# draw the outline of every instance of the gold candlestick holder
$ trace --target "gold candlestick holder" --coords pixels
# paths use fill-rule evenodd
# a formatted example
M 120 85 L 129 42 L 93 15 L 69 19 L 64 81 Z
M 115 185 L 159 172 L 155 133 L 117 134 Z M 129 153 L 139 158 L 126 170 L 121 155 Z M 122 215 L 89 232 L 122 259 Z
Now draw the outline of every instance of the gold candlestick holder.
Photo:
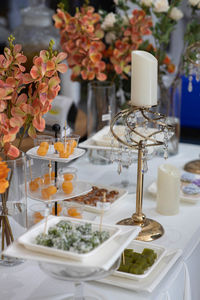
M 136 212 L 131 217 L 121 220 L 116 224 L 125 225 L 134 225 L 141 226 L 141 231 L 136 240 L 147 241 L 151 241 L 159 238 L 164 234 L 164 230 L 161 224 L 154 220 L 148 218 L 142 213 L 143 191 L 143 184 L 147 153 L 149 148 L 163 145 L 165 152 L 164 157 L 167 158 L 167 144 L 172 126 L 166 124 L 164 115 L 153 111 L 150 108 L 129 106 L 129 108 L 122 111 L 115 115 L 115 116 L 111 121 L 110 127 L 113 137 L 123 146 L 131 150 L 135 149 L 138 150 L 137 178 L 136 201 Z M 118 123 L 125 125 L 125 135 L 122 137 L 117 135 L 115 131 L 116 125 Z
M 193 79 L 193 75 L 195 75 L 197 83 L 198 82 L 200 81 L 200 43 L 199 41 L 192 44 L 187 48 L 185 58 L 185 62 L 186 66 L 189 70 L 188 79 L 189 79 L 188 90 L 190 92 L 192 92 L 193 88 L 192 83 Z M 197 174 L 200 174 L 200 159 L 195 159 L 197 160 L 189 161 L 189 162 L 185 164 L 184 169 L 185 171 Z

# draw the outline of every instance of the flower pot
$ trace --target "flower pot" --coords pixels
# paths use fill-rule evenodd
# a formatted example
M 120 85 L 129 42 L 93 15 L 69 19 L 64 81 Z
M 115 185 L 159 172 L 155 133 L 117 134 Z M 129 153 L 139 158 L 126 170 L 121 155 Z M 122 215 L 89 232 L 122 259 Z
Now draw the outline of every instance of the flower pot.
M 93 81 L 88 84 L 87 97 L 87 137 L 89 138 L 91 137 L 105 126 L 110 124 L 110 119 L 114 116 L 116 111 L 115 90 L 115 85 L 113 82 L 105 81 L 104 82 L 98 81 Z M 104 164 L 109 161 L 103 158 L 107 155 L 105 155 L 104 150 L 89 150 L 89 158 L 90 162 L 98 164 Z
M 24 232 L 26 231 L 27 225 L 27 212 L 26 173 L 26 159 L 25 155 L 22 151 L 19 157 L 15 159 L 8 159 L 0 152 L 0 157 L 5 161 L 9 169 L 9 171 L 7 179 L 9 183 L 8 187 L 4 193 L 0 194 L 0 214 L 1 234 L 0 243 L 1 241 L 0 256 L 0 264 L 5 265 L 13 265 L 17 264 L 21 262 L 21 260 L 4 256 L 2 253 L 5 248 L 9 245 Z
M 180 77 L 179 77 L 172 81 L 170 85 L 164 85 L 163 82 L 159 84 L 159 92 L 158 107 L 158 111 L 166 116 L 166 123 L 169 125 L 173 126 L 174 133 L 172 137 L 169 139 L 168 144 L 168 154 L 171 155 L 176 155 L 178 152 L 180 137 L 180 120 L 181 104 L 181 100 L 182 82 Z

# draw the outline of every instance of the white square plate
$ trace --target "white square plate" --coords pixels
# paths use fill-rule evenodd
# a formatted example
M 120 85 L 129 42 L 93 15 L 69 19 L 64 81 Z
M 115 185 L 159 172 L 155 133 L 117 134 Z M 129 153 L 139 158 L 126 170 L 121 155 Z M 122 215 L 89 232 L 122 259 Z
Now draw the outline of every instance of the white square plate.
M 41 156 L 37 154 L 37 149 L 38 151 L 39 146 L 34 147 L 30 149 L 26 152 L 27 155 L 33 158 L 45 160 L 49 160 L 61 162 L 70 162 L 70 161 L 82 156 L 85 152 L 85 150 L 84 149 L 76 148 L 74 149 L 74 153 L 72 154 L 67 158 L 60 158 L 58 153 L 55 153 L 55 150 L 53 145 L 50 145 L 47 153 L 45 156 Z
M 89 252 L 81 254 L 70 251 L 61 250 L 50 247 L 35 244 L 35 238 L 40 234 L 44 232 L 45 220 L 43 221 L 35 225 L 18 239 L 19 243 L 24 245 L 24 247 L 33 251 L 44 253 L 46 254 L 69 258 L 81 261 L 87 258 L 92 255 L 97 255 L 101 248 L 105 246 L 109 247 L 109 243 L 119 234 L 120 230 L 118 226 L 114 225 L 106 225 L 102 224 L 101 230 L 109 231 L 110 236 L 107 240 Z M 61 217 L 49 216 L 47 223 L 47 232 L 50 227 L 55 225 L 62 220 L 71 222 L 73 226 L 80 225 L 87 223 L 92 223 L 92 231 L 100 230 L 100 224 L 95 222 L 84 220 L 75 220 L 71 218 L 67 217 Z
M 96 184 L 91 184 L 89 185 L 94 186 L 100 189 L 107 189 L 108 193 L 109 192 L 113 190 L 114 190 L 118 192 L 118 194 L 115 199 L 111 202 L 110 201 L 110 206 L 104 208 L 104 212 L 109 211 L 109 210 L 114 208 L 128 193 L 125 189 L 115 188 L 117 187 L 111 186 L 107 186 Z M 101 212 L 102 214 L 102 209 L 94 205 L 84 204 L 84 202 L 79 202 L 84 205 L 84 210 L 87 211 L 100 214 Z M 75 202 L 76 204 L 76 199 L 72 199 L 70 202 Z M 85 193 L 84 193 L 84 194 L 88 195 Z M 68 202 L 70 201 L 66 201 Z M 66 200 L 66 197 L 65 198 Z
M 65 265 L 69 267 L 73 266 L 79 268 L 77 269 L 84 268 L 99 268 L 107 270 L 114 264 L 123 251 L 138 234 L 142 228 L 138 226 L 123 226 L 120 233 L 115 236 L 109 244 L 102 246 L 99 250 L 97 255 L 92 255 L 82 261 L 74 260 L 70 258 L 52 255 L 35 251 L 25 248 L 25 246 L 17 241 L 15 241 L 4 251 L 4 255 L 26 259 L 40 261 L 50 263 L 60 264 Z
M 136 252 L 142 253 L 143 249 L 146 248 L 154 250 L 154 251 L 157 255 L 157 257 L 153 265 L 147 269 L 144 273 L 139 275 L 130 273 L 115 271 L 113 275 L 116 276 L 123 277 L 129 279 L 140 280 L 145 278 L 151 274 L 151 273 L 156 267 L 160 261 L 164 256 L 166 254 L 166 250 L 165 248 L 161 246 L 143 242 L 138 241 L 134 241 L 126 248 L 131 249 L 132 249 Z

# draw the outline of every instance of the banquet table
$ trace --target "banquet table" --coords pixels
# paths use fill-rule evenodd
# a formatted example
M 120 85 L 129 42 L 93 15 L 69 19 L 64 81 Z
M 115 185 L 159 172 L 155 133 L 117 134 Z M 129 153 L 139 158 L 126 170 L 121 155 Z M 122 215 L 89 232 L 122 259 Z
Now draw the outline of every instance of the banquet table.
M 160 238 L 150 243 L 164 246 L 168 251 L 176 249 L 182 249 L 182 254 L 162 277 L 160 280 L 159 277 L 162 271 L 158 272 L 154 282 L 151 282 L 151 288 L 146 290 L 138 289 L 133 290 L 121 287 L 120 283 L 115 285 L 105 283 L 106 279 L 102 282 L 94 281 L 85 283 L 84 288 L 85 294 L 93 295 L 106 300 L 127 300 L 131 299 L 138 300 L 146 299 L 159 300 L 200 300 L 200 294 L 199 274 L 200 266 L 200 200 L 195 203 L 180 202 L 180 209 L 178 214 L 173 216 L 166 216 L 159 214 L 156 210 L 156 203 L 155 198 L 148 191 L 149 185 L 156 180 L 158 166 L 163 163 L 167 163 L 175 165 L 182 171 L 185 163 L 194 159 L 198 159 L 200 152 L 200 146 L 191 144 L 186 144 L 180 143 L 179 147 L 179 151 L 177 155 L 169 157 L 166 162 L 163 157 L 157 156 L 148 161 L 148 170 L 144 177 L 144 186 L 143 209 L 145 215 L 160 222 L 163 226 L 165 231 L 164 235 Z M 0 267 L 0 299 L 13 300 L 22 300 L 27 299 L 32 300 L 41 299 L 56 300 L 63 299 L 70 293 L 74 291 L 73 283 L 56 279 L 50 277 L 41 270 L 37 262 L 28 260 L 18 266 L 10 267 Z M 120 183 L 122 177 L 126 175 L 133 184 L 136 184 L 137 168 L 137 164 L 133 164 L 124 174 L 118 175 L 116 163 L 104 165 L 94 165 L 89 162 L 87 154 L 70 164 L 78 169 L 78 179 L 97 184 L 101 184 L 107 186 Z M 121 202 L 115 207 L 104 214 L 103 222 L 114 224 L 118 221 L 126 217 L 130 217 L 135 210 L 135 194 L 132 193 L 125 196 Z M 94 220 L 97 215 L 88 213 L 84 216 Z M 138 283 L 134 283 L 136 287 Z

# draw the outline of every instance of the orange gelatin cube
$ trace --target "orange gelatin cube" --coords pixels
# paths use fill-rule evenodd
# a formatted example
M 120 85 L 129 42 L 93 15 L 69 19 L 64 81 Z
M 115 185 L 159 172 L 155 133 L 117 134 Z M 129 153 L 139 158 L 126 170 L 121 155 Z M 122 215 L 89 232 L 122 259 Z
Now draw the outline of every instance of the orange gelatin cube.
M 57 190 L 58 189 L 54 186 L 52 185 L 48 187 L 47 190 L 49 194 L 49 195 L 53 195 L 56 194 Z
M 41 142 L 40 145 L 40 147 L 44 148 L 48 150 L 49 146 L 48 142 Z
M 39 186 L 39 184 L 37 182 L 33 181 L 32 180 L 29 184 L 30 191 L 32 191 L 33 192 L 38 190 Z
M 62 190 L 63 188 L 64 193 L 68 194 L 72 193 L 73 189 L 73 185 L 71 181 L 64 181 L 62 185 Z
M 50 177 L 45 177 L 44 180 L 44 184 L 46 185 L 50 184 Z
M 44 184 L 43 183 L 43 179 L 40 177 L 38 177 L 34 179 L 34 183 L 35 182 L 40 185 Z
M 62 210 L 62 206 L 59 204 L 57 204 L 57 215 L 59 216 Z M 55 206 L 53 206 L 52 209 L 52 214 L 55 215 Z
M 60 152 L 59 157 L 62 158 L 68 158 L 70 154 L 68 150 L 67 152 Z
M 55 143 L 54 144 L 54 149 L 59 152 L 64 152 L 64 144 L 61 142 L 57 142 Z
M 74 175 L 70 173 L 67 173 L 63 174 L 63 176 L 65 181 L 70 181 L 74 179 Z
M 38 223 L 40 221 L 45 217 L 43 216 L 42 216 L 40 212 L 34 212 L 34 224 Z
M 50 199 L 50 194 L 49 196 L 48 190 L 49 189 L 45 188 L 41 190 L 41 194 L 43 199 L 46 200 Z
M 45 156 L 47 153 L 48 149 L 44 147 L 39 147 L 37 151 L 37 154 L 40 156 Z
M 69 216 L 77 218 L 82 218 L 82 215 L 78 212 L 76 208 L 72 207 L 70 209 L 69 207 L 67 211 Z

